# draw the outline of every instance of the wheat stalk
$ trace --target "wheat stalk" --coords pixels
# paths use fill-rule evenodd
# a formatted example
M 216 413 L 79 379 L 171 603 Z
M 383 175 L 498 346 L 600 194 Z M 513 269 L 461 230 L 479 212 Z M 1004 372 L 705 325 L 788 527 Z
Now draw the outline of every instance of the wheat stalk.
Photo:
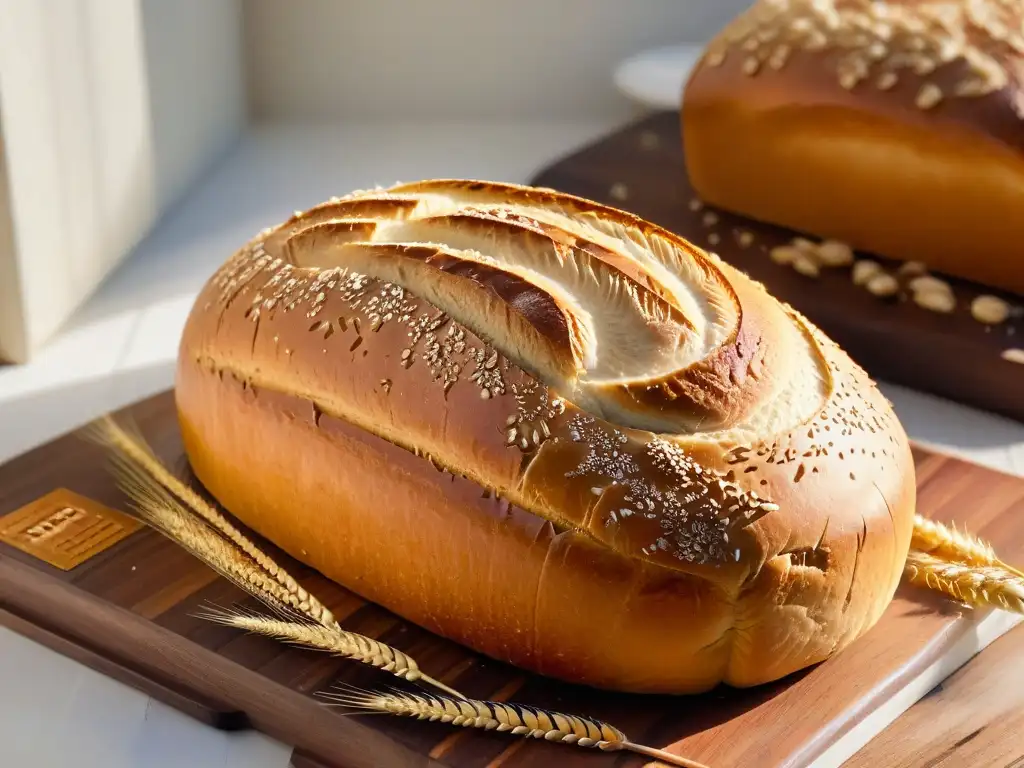
M 905 572 L 911 583 L 945 593 L 964 603 L 978 607 L 994 607 L 1024 615 L 1024 577 L 996 566 L 983 566 L 952 562 L 924 553 L 911 551 L 907 558 Z
M 139 436 L 132 436 L 105 416 L 86 434 L 112 450 L 111 462 L 115 479 L 131 500 L 141 519 L 283 617 L 283 621 L 257 614 L 227 614 L 214 619 L 231 626 L 284 638 L 307 647 L 324 650 L 370 665 L 412 682 L 419 681 L 457 697 L 462 694 L 421 671 L 413 658 L 389 646 L 366 636 L 344 630 L 330 611 L 197 494 L 186 486 L 165 468 Z
M 321 692 L 321 697 L 334 704 L 379 713 L 449 724 L 469 728 L 508 733 L 512 735 L 607 751 L 629 751 L 651 757 L 682 768 L 708 768 L 701 764 L 664 751 L 631 742 L 622 731 L 602 721 L 512 703 L 453 698 L 441 695 L 400 691 L 378 692 L 349 687 L 341 693 Z
M 975 565 L 1000 568 L 1023 578 L 1024 573 L 1000 560 L 991 544 L 973 535 L 958 529 L 955 523 L 948 526 L 920 515 L 916 515 L 911 546 L 915 550 L 949 562 L 958 562 Z

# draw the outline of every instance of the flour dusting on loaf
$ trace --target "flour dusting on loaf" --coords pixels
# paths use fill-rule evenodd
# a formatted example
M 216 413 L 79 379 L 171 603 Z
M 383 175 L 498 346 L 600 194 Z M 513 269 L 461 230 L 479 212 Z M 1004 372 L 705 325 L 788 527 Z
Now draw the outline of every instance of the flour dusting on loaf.
M 232 513 L 323 573 L 425 626 L 505 660 L 578 682 L 635 690 L 689 690 L 720 679 L 745 685 L 824 658 L 873 624 L 895 589 L 909 542 L 913 508 L 913 472 L 906 439 L 885 398 L 856 365 L 815 327 L 716 256 L 625 212 L 549 190 L 475 181 L 433 180 L 353 193 L 326 202 L 258 235 L 220 268 L 199 297 L 183 338 L 177 391 L 185 444 L 197 475 Z M 580 614 L 555 632 L 537 589 L 570 601 L 595 585 L 608 597 L 598 624 L 613 622 L 625 645 L 613 650 L 588 637 Z M 700 602 L 720 612 L 687 642 L 655 659 L 639 659 L 634 646 L 655 622 L 653 596 L 660 612 L 677 599 L 672 627 Z M 471 588 L 459 616 L 442 609 L 444 576 L 433 572 L 443 551 Z M 521 541 L 509 512 L 479 512 L 500 502 L 550 526 L 550 540 Z M 810 631 L 768 663 L 748 640 Z M 495 574 L 493 559 L 524 547 L 520 573 Z M 490 641 L 480 635 L 479 622 L 493 625 L 495 599 L 509 607 Z M 503 578 L 532 582 L 535 593 L 509 597 Z M 484 551 L 470 543 L 480 525 L 492 526 Z M 553 649 L 558 642 L 580 646 L 573 660 Z M 634 575 L 601 583 L 606 568 Z M 507 639 L 525 629 L 530 640 L 515 648 Z M 467 503 L 466 488 L 476 485 L 479 498 Z M 365 484 L 347 480 L 362 467 Z M 333 461 L 339 472 L 313 472 Z M 382 486 L 374 473 L 393 473 Z M 405 452 L 400 462 L 386 444 Z

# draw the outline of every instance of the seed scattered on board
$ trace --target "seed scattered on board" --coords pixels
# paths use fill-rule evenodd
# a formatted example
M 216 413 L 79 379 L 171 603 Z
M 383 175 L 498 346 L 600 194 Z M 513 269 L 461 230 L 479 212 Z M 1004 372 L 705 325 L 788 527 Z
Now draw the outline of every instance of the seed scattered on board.
M 883 271 L 879 271 L 867 280 L 865 285 L 868 291 L 872 294 L 879 297 L 890 297 L 896 295 L 899 289 L 899 284 L 895 277 Z
M 1009 318 L 1011 310 L 1009 304 L 998 297 L 989 295 L 982 295 L 975 298 L 971 304 L 971 312 L 974 319 L 987 325 L 997 325 L 1003 323 Z
M 874 261 L 865 259 L 856 262 L 853 267 L 852 272 L 852 279 L 855 285 L 860 286 L 866 286 L 871 279 L 882 271 L 881 265 Z
M 935 313 L 948 314 L 956 310 L 958 303 L 955 292 L 949 282 L 928 273 L 926 265 L 919 261 L 902 262 L 892 274 L 872 259 L 857 259 L 853 250 L 848 244 L 835 240 L 827 240 L 817 243 L 805 237 L 794 237 L 787 243 L 775 246 L 768 251 L 769 258 L 776 264 L 793 268 L 799 274 L 814 278 L 820 276 L 822 268 L 836 268 L 851 267 L 851 281 L 878 298 L 890 298 L 901 294 L 901 289 L 906 291 L 901 298 L 910 298 L 916 306 Z M 1006 322 L 1014 315 L 1016 308 L 997 296 L 984 294 L 976 297 L 970 302 L 970 312 L 973 319 L 986 326 L 986 330 Z M 753 242 L 753 236 L 744 231 L 741 235 L 749 235 L 747 245 Z M 705 214 L 704 223 L 714 214 Z M 1009 327 L 1006 334 L 1011 335 L 1014 329 Z

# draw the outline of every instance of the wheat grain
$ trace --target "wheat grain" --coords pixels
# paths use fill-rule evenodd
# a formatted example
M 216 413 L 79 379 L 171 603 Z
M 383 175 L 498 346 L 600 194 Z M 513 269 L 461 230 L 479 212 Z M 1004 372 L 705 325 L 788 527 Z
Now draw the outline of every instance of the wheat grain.
M 421 671 L 415 660 L 398 650 L 365 636 L 344 630 L 328 609 L 306 590 L 298 586 L 294 578 L 262 552 L 193 491 L 180 492 L 185 486 L 164 467 L 140 437 L 132 437 L 106 417 L 89 436 L 112 449 L 111 462 L 115 479 L 131 500 L 141 519 L 251 595 L 262 601 L 285 620 L 251 614 L 236 620 L 252 628 L 254 619 L 275 625 L 277 635 L 289 635 L 292 642 L 321 650 L 323 638 L 328 635 L 332 638 L 327 650 L 391 673 L 406 680 L 422 682 L 457 697 L 462 694 Z M 197 512 L 189 499 L 200 499 L 206 510 Z M 311 632 L 314 627 L 322 628 L 326 634 Z
M 911 551 L 906 562 L 905 572 L 910 582 L 934 590 L 943 592 L 966 604 L 978 607 L 993 607 L 1017 613 L 1024 614 L 1024 578 L 997 566 L 984 566 L 949 562 L 929 554 Z
M 651 757 L 682 768 L 708 768 L 701 764 L 664 751 L 631 742 L 622 731 L 602 721 L 513 703 L 451 698 L 446 696 L 393 690 L 388 692 L 369 691 L 347 686 L 342 693 L 325 692 L 319 695 L 332 704 L 363 710 L 489 731 L 505 732 L 512 735 L 607 751 L 629 751 Z
M 1024 573 L 1005 563 L 999 558 L 991 544 L 967 532 L 959 530 L 954 523 L 948 526 L 916 514 L 911 547 L 915 550 L 949 562 L 958 562 L 975 565 L 1000 568 L 1023 578 Z
M 85 431 L 86 435 L 114 450 L 116 455 L 131 461 L 181 501 L 245 553 L 273 578 L 298 597 L 299 602 L 307 606 L 305 613 L 326 626 L 336 622 L 332 614 L 324 605 L 296 582 L 294 578 L 262 551 L 224 516 L 195 491 L 180 480 L 160 462 L 137 429 L 126 429 L 117 424 L 109 414 L 93 422 Z

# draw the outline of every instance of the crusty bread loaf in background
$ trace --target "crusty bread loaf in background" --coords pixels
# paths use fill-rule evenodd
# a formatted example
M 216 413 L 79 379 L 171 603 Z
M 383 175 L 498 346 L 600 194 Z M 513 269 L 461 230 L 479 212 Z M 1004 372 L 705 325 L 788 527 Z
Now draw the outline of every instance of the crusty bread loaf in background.
M 922 261 L 931 269 L 1024 294 L 1024 19 L 1024 3 L 1011 0 L 759 0 L 711 41 L 685 87 L 681 112 L 683 140 L 692 184 L 703 199 L 717 206 L 759 220 L 849 243 L 852 247 L 894 259 Z
M 182 340 L 175 393 L 186 452 L 197 478 L 235 516 L 294 556 L 373 602 L 486 655 L 559 679 L 623 691 L 686 693 L 725 683 L 745 687 L 773 680 L 826 658 L 866 632 L 886 609 L 900 579 L 913 525 L 915 482 L 907 438 L 885 399 L 855 363 L 807 321 L 741 273 L 682 239 L 628 214 L 548 190 L 481 182 L 435 179 L 336 198 L 261 233 L 224 263 L 197 298 Z

